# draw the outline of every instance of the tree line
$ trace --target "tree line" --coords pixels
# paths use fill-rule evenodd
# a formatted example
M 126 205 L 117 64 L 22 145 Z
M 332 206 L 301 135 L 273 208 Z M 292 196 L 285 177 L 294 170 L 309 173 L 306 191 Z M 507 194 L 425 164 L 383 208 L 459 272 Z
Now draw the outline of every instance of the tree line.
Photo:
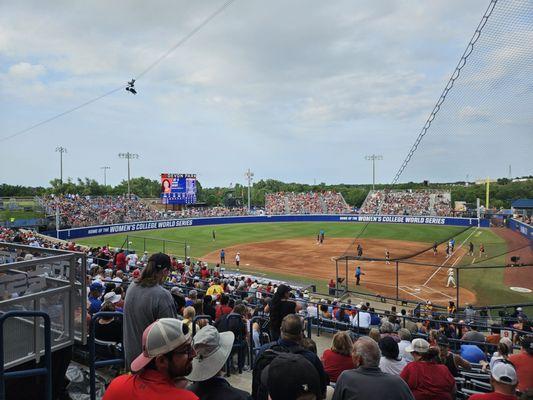
M 127 193 L 127 179 L 115 186 L 99 184 L 96 180 L 87 178 L 78 180 L 68 179 L 62 183 L 59 179 L 52 180 L 49 187 L 33 187 L 4 184 L 0 185 L 0 197 L 23 197 L 40 196 L 48 194 L 73 194 L 97 196 L 108 195 L 123 195 Z M 287 183 L 271 179 L 254 182 L 251 193 L 251 204 L 256 207 L 263 207 L 265 203 L 265 197 L 266 193 L 285 192 L 319 192 L 332 191 L 341 193 L 349 205 L 355 207 L 360 207 L 371 189 L 371 185 L 338 184 L 330 185 L 323 183 L 313 185 L 298 183 Z M 485 184 L 468 184 L 464 182 L 446 183 L 425 183 L 409 182 L 395 185 L 376 185 L 376 189 L 442 189 L 451 191 L 452 201 L 464 201 L 475 205 L 477 197 L 481 199 L 481 204 L 485 205 Z M 490 208 L 509 208 L 514 200 L 521 198 L 533 198 L 533 176 L 529 176 L 527 180 L 514 182 L 504 178 L 490 184 Z M 222 187 L 204 188 L 197 180 L 197 202 L 211 206 L 247 203 L 247 186 L 237 184 L 232 187 Z M 159 197 L 161 186 L 160 181 L 142 177 L 130 179 L 131 192 L 143 198 L 152 198 Z

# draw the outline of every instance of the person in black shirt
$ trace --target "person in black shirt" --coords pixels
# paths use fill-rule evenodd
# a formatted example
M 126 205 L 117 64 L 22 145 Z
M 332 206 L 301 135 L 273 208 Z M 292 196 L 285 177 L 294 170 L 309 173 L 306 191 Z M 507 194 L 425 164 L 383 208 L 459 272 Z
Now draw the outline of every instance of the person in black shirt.
M 122 332 L 123 334 L 122 322 L 118 319 L 112 318 L 101 318 L 96 322 L 95 327 L 95 338 L 99 340 L 120 343 L 122 342 Z M 106 300 L 99 311 L 104 311 L 113 312 L 116 310 L 114 304 Z
M 265 307 L 264 311 L 270 313 L 270 326 L 271 340 L 274 341 L 278 340 L 280 336 L 280 329 L 282 320 L 286 315 L 298 313 L 301 309 L 300 305 L 293 301 L 289 300 L 291 288 L 284 284 L 280 284 L 272 299 L 270 304 Z
M 203 299 L 203 314 L 211 316 L 213 322 L 216 320 L 216 310 L 213 304 L 212 296 L 208 295 L 205 295 Z

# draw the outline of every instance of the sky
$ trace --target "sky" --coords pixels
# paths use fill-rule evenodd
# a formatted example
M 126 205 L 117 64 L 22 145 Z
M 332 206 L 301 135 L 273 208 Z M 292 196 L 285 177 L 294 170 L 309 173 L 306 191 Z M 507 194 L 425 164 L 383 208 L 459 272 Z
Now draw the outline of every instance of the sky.
M 68 149 L 63 156 L 63 177 L 88 177 L 103 182 L 103 166 L 108 166 L 107 183 L 115 185 L 127 177 L 127 163 L 117 155 L 129 151 L 140 156 L 131 162 L 131 175 L 158 179 L 160 173 L 196 173 L 203 187 L 222 186 L 245 181 L 245 171 L 250 168 L 257 179 L 275 179 L 288 182 L 369 183 L 372 179 L 372 164 L 364 156 L 377 153 L 384 158 L 376 163 L 376 182 L 390 183 L 437 101 L 490 2 L 486 0 L 338 1 L 237 0 L 136 82 L 137 96 L 122 90 L 128 80 L 139 75 L 222 5 L 224 1 L 97 1 L 87 2 L 22 0 L 0 4 L 0 183 L 43 186 L 60 175 L 58 145 Z M 484 177 L 507 177 L 509 165 L 516 176 L 533 174 L 531 151 L 533 147 L 533 20 L 530 6 L 495 10 L 494 24 L 491 19 L 465 70 L 399 181 L 414 180 L 451 181 Z M 93 103 L 11 139 L 2 139 L 117 88 L 121 89 Z M 520 8 L 520 19 L 511 15 Z M 509 0 L 513 5 L 529 1 Z

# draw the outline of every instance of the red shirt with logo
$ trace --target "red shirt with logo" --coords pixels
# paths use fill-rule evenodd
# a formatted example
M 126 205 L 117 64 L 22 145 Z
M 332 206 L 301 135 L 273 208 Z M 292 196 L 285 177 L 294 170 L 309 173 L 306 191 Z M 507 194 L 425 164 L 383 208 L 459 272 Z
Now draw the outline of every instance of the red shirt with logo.
M 469 397 L 469 400 L 517 400 L 516 396 L 498 393 L 492 392 L 494 393 L 479 394 L 475 394 Z
M 166 400 L 170 399 L 191 400 L 198 400 L 198 398 L 194 393 L 184 389 L 177 388 L 172 380 L 158 371 L 147 369 L 138 374 L 125 374 L 118 377 L 113 380 L 105 392 L 102 400 Z

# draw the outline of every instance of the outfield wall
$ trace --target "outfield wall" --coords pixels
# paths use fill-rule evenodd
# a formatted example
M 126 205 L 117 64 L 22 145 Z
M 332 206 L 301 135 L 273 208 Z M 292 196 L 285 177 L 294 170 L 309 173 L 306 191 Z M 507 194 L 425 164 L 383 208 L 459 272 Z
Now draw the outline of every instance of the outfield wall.
M 531 241 L 533 241 L 533 227 L 522 222 L 514 219 L 510 219 L 508 222 L 508 226 L 510 229 L 519 233 Z
M 252 223 L 287 222 L 361 222 L 407 224 L 462 226 L 478 226 L 478 218 L 465 218 L 413 216 L 396 216 L 384 215 L 378 216 L 360 215 L 276 215 L 274 216 L 245 216 L 178 219 L 138 222 L 77 228 L 45 232 L 45 234 L 65 240 L 94 236 L 121 233 L 127 233 L 148 230 L 197 226 L 229 224 Z M 485 219 L 480 219 L 480 227 L 489 227 L 489 221 Z

